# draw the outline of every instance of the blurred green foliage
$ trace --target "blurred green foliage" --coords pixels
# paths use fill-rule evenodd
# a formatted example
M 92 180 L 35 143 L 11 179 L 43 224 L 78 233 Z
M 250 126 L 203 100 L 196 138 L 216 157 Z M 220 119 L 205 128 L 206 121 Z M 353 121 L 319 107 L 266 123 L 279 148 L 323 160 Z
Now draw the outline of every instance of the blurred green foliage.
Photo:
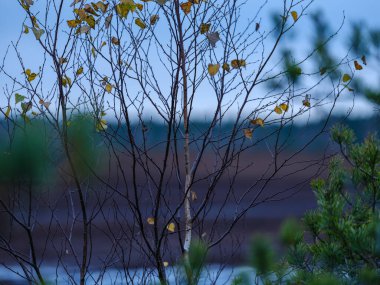
M 27 124 L 22 128 L 15 128 L 14 132 L 11 138 L 3 136 L 0 140 L 0 181 L 8 183 L 12 181 L 30 183 L 30 182 L 37 183 L 46 182 L 49 178 L 47 174 L 49 167 L 49 149 L 46 132 L 46 129 L 41 121 L 37 121 L 32 124 Z
M 203 266 L 204 266 L 207 253 L 207 248 L 206 244 L 198 240 L 196 240 L 191 243 L 188 253 L 184 257 L 182 263 L 185 275 L 186 280 L 185 284 L 194 285 L 198 284 L 201 274 Z
M 19 185 L 35 185 L 43 183 L 54 183 L 58 168 L 66 168 L 70 172 L 74 169 L 76 176 L 80 179 L 91 174 L 91 171 L 97 171 L 101 155 L 103 154 L 99 137 L 99 133 L 96 132 L 94 120 L 87 115 L 77 116 L 70 121 L 67 128 L 67 135 L 66 139 L 62 129 L 59 136 L 52 136 L 52 127 L 42 120 L 34 120 L 25 124 L 21 122 L 16 124 L 9 136 L 0 136 L 0 183 L 15 183 Z
M 380 213 L 379 209 L 380 195 L 380 142 L 376 135 L 370 135 L 362 142 L 356 142 L 354 132 L 343 125 L 338 125 L 331 129 L 331 137 L 340 147 L 341 155 L 334 157 L 330 162 L 328 179 L 317 179 L 312 182 L 312 187 L 316 197 L 318 207 L 305 215 L 301 223 L 295 220 L 289 220 L 283 225 L 280 235 L 281 240 L 285 248 L 285 252 L 282 259 L 274 264 L 274 252 L 269 240 L 261 236 L 255 238 L 252 245 L 250 263 L 257 273 L 256 280 L 251 280 L 243 275 L 236 277 L 233 283 L 242 285 L 257 284 L 257 277 L 260 284 L 296 284 L 319 285 L 364 284 L 380 284 Z

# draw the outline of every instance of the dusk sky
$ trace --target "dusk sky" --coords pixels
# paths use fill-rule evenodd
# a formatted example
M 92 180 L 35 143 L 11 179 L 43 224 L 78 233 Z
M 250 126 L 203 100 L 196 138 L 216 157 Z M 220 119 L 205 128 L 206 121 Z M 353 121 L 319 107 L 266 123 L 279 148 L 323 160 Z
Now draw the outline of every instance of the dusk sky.
M 328 21 L 333 30 L 340 26 L 345 14 L 346 20 L 343 28 L 334 40 L 334 44 L 337 50 L 343 51 L 348 48 L 346 44 L 350 28 L 352 23 L 361 23 L 371 28 L 380 28 L 380 20 L 379 16 L 380 6 L 380 0 L 365 0 L 361 1 L 349 0 L 315 0 L 308 13 L 321 11 L 321 15 Z M 3 58 L 6 50 L 12 41 L 16 41 L 22 29 L 22 25 L 24 18 L 22 10 L 16 1 L 10 0 L 1 0 L 1 9 L 6 12 L 0 19 L 0 29 L 1 33 L 0 50 L 0 57 Z M 27 38 L 23 39 L 24 43 L 22 47 L 23 56 L 27 58 L 29 64 L 38 66 L 39 57 L 35 55 L 34 45 L 36 44 L 35 40 L 31 34 Z M 312 35 L 312 31 L 310 21 L 304 20 L 302 26 L 298 27 L 296 38 L 299 50 L 303 48 Z M 363 98 L 356 98 L 354 113 L 357 116 L 365 116 L 373 113 L 373 106 Z M 268 4 L 261 15 L 261 19 L 265 26 L 265 21 L 270 22 L 271 14 L 277 10 L 281 9 L 282 0 L 269 0 Z M 12 53 L 8 56 L 5 69 L 9 71 L 18 70 L 19 64 Z M 264 1 L 249 0 L 246 7 L 249 8 L 242 13 L 249 16 L 250 10 L 256 11 L 258 4 Z M 377 76 L 369 66 L 367 77 L 370 81 L 376 85 Z M 342 103 L 338 108 L 345 113 L 345 109 L 353 103 L 349 100 L 346 104 Z M 5 104 L 3 96 L 0 96 L 0 108 L 6 108 Z M 202 110 L 207 104 L 198 107 L 202 112 L 207 112 L 207 109 Z M 0 81 L 0 88 L 4 88 L 4 83 Z M 34 1 L 41 4 L 43 0 Z M 68 0 L 68 5 L 73 1 Z M 0 78 L 3 76 L 0 71 Z M 310 29 L 306 28 L 310 25 Z

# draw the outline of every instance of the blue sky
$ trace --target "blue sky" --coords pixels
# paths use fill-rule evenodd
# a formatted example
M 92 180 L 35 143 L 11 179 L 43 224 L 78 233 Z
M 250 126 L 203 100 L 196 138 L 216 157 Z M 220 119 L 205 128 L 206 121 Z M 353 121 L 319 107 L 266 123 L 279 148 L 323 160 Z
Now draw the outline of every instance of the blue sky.
M 352 0 L 315 0 L 308 12 L 322 11 L 325 18 L 330 24 L 333 29 L 340 26 L 344 14 L 346 18 L 345 24 L 341 32 L 334 41 L 343 43 L 347 37 L 351 23 L 360 22 L 372 28 L 380 28 L 380 0 L 364 0 L 360 1 Z M 1 0 L 1 7 L 4 12 L 0 20 L 0 31 L 1 35 L 0 48 L 0 58 L 2 58 L 11 41 L 16 41 L 22 28 L 23 16 L 23 12 L 15 0 Z M 283 4 L 283 0 L 269 0 L 268 5 L 261 16 L 261 19 L 270 18 L 270 14 Z M 372 113 L 362 111 L 373 109 L 371 105 L 363 99 L 358 98 L 355 104 L 358 116 Z M 33 45 L 25 44 L 22 51 L 29 57 L 29 61 L 33 61 L 34 55 Z M 247 0 L 247 10 L 243 13 L 249 13 L 250 9 L 254 10 L 259 1 L 253 0 Z M 305 34 L 309 32 L 306 20 L 305 23 L 298 31 Z M 0 92 L 0 107 L 4 108 L 4 102 Z M 13 61 L 8 61 L 7 68 L 13 68 L 8 63 Z M 68 6 L 73 0 L 67 0 Z M 0 80 L 0 89 L 3 87 Z M 29 40 L 32 44 L 33 37 Z M 352 102 L 347 102 L 348 107 Z M 344 103 L 340 106 L 343 110 Z M 39 0 L 40 4 L 45 0 Z M 303 43 L 300 40 L 301 48 Z M 0 73 L 0 79 L 2 76 Z

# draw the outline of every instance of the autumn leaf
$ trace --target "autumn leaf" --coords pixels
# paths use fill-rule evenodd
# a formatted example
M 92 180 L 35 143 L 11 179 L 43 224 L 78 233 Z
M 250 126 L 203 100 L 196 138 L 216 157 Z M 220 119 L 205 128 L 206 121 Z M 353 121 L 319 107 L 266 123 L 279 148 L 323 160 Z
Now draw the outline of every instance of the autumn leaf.
M 33 27 L 32 28 L 33 34 L 34 34 L 36 39 L 39 40 L 40 40 L 41 36 L 46 32 L 42 29 L 40 29 Z
M 280 103 L 280 107 L 285 113 L 288 109 L 288 105 L 286 103 L 282 103 L 281 105 Z
M 113 87 L 112 86 L 110 83 L 107 83 L 105 87 L 105 90 L 109 93 L 111 93 Z
M 83 10 L 89 14 L 91 14 L 98 17 L 99 16 L 96 12 L 98 9 L 96 5 L 94 6 L 92 6 L 88 4 L 84 5 L 84 6 Z M 95 6 L 96 10 L 95 12 L 94 8 Z
M 105 27 L 107 30 L 110 26 L 112 19 L 113 15 L 112 17 L 112 14 L 111 14 L 105 18 Z
M 222 68 L 224 70 L 227 72 L 230 72 L 230 65 L 227 63 L 223 63 Z
M 168 0 L 156 0 L 154 1 L 160 5 L 164 5 Z M 148 2 L 146 0 L 142 0 L 144 2 Z
M 6 112 L 5 113 L 5 117 L 8 118 L 9 118 L 10 112 L 11 112 L 11 108 L 12 107 L 8 106 Z
M 118 15 L 122 18 L 128 17 L 127 16 L 130 11 L 134 11 L 135 5 L 133 9 L 133 7 L 132 4 L 123 3 L 119 3 L 121 4 L 116 5 L 116 11 Z
M 342 78 L 343 82 L 347 82 L 351 80 L 351 76 L 347 74 L 344 74 Z
M 159 15 L 151 15 L 150 20 L 150 25 L 155 25 L 156 23 L 159 19 Z
M 66 75 L 65 74 L 65 78 L 67 82 L 69 87 L 72 85 L 72 81 L 70 77 Z
M 213 48 L 216 47 L 216 43 L 220 40 L 220 37 L 218 32 L 211 32 L 213 33 L 208 33 L 206 34 L 206 38 L 207 38 L 210 44 Z
M 77 71 L 76 72 L 77 77 L 78 76 L 82 74 L 83 72 L 83 67 L 79 67 Z
M 216 75 L 219 70 L 220 66 L 220 64 L 209 64 L 208 67 L 208 71 L 211 76 L 212 76 Z
M 296 11 L 292 11 L 291 14 L 292 17 L 295 23 L 298 19 L 298 13 Z
M 163 263 L 164 267 L 168 267 L 169 265 L 169 263 L 165 261 Z
M 155 219 L 152 217 L 148 217 L 147 219 L 147 223 L 150 225 L 154 225 L 155 223 Z
M 63 65 L 63 64 L 68 62 L 67 58 L 61 57 L 59 59 L 59 64 L 62 65 Z
M 117 45 L 121 44 L 120 43 L 118 38 L 114 37 L 112 37 L 111 40 L 112 44 Z
M 34 80 L 37 76 L 38 74 L 31 72 L 31 70 L 30 69 L 26 69 L 25 71 L 26 77 L 27 75 L 27 80 L 30 82 Z
M 241 67 L 246 67 L 246 61 L 244 60 L 240 60 L 236 59 L 231 61 L 231 66 L 235 69 L 237 69 Z
M 192 191 L 191 192 L 191 200 L 193 201 L 197 200 L 197 196 L 196 192 Z
M 145 29 L 146 28 L 146 24 L 139 18 L 138 18 L 136 19 L 135 20 L 135 24 L 141 28 L 141 29 Z
M 24 24 L 24 29 L 23 33 L 28 34 L 29 32 L 29 27 L 25 25 Z
M 95 18 L 91 15 L 90 15 L 85 18 L 85 22 L 93 29 L 95 29 L 95 25 L 96 23 Z
M 100 1 L 99 1 L 95 4 L 94 5 L 103 13 L 105 13 L 107 11 L 109 3 L 108 5 L 108 3 L 104 3 Z
M 250 124 L 257 125 L 258 125 L 262 127 L 264 126 L 264 120 L 260 118 L 255 118 L 257 119 L 254 119 L 250 121 L 252 123 Z
M 81 21 L 85 20 L 85 19 L 87 16 L 87 14 L 84 9 L 74 9 L 74 13 L 78 16 Z
M 44 100 L 40 99 L 39 102 L 39 104 L 44 106 L 46 108 L 50 108 L 48 107 L 52 104 L 49 102 L 45 102 Z
M 359 64 L 358 61 L 355 60 L 354 63 L 355 69 L 358 70 L 362 70 L 363 69 L 362 65 Z
M 80 22 L 81 21 L 75 20 L 68 20 L 67 23 L 70 28 L 76 28 Z
M 207 33 L 209 31 L 211 24 L 209 23 L 202 23 L 200 27 L 200 33 L 203 34 Z
M 174 232 L 175 230 L 175 224 L 173 223 L 169 223 L 167 226 L 167 230 L 170 232 Z
M 310 108 L 311 107 L 310 100 L 310 96 L 308 94 L 304 97 L 306 98 L 302 101 L 302 104 L 306 107 Z
M 85 25 L 81 26 L 78 30 L 77 28 L 76 34 L 85 34 L 89 32 L 91 28 L 91 27 L 87 25 Z
M 104 119 L 100 119 L 96 125 L 96 130 L 97 132 L 104 131 L 108 128 L 107 123 L 108 122 Z
M 282 108 L 281 108 L 278 106 L 277 105 L 274 109 L 274 111 L 278 114 L 282 114 Z
M 249 128 L 243 130 L 244 134 L 245 137 L 249 139 L 252 139 L 253 133 L 253 129 Z
M 190 2 L 183 2 L 185 3 L 181 3 L 180 6 L 183 11 L 185 14 L 189 14 L 191 11 L 192 3 Z

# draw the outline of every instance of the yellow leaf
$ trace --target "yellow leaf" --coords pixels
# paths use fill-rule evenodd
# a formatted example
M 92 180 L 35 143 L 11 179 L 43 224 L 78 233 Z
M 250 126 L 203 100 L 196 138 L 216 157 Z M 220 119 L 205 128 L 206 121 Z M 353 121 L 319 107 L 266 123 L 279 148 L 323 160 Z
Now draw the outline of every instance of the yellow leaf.
M 208 67 L 208 71 L 211 76 L 212 76 L 216 75 L 220 67 L 220 65 L 218 64 L 209 64 Z
M 25 25 L 24 24 L 24 29 L 23 33 L 28 34 L 29 32 L 29 27 Z
M 152 217 L 148 217 L 147 219 L 147 223 L 150 225 L 154 225 L 155 223 L 155 219 Z
M 141 28 L 141 29 L 145 29 L 146 28 L 146 24 L 139 18 L 138 18 L 136 19 L 135 20 L 135 24 Z
M 228 72 L 230 72 L 230 65 L 227 63 L 223 63 L 222 67 L 223 69 L 224 70 Z
M 141 11 L 142 11 L 144 6 L 142 4 L 138 3 L 137 2 L 136 7 Z
M 197 196 L 196 192 L 192 191 L 191 192 L 191 200 L 193 201 L 197 200 Z
M 163 263 L 164 267 L 168 267 L 169 265 L 169 263 L 165 261 Z
M 207 33 L 209 31 L 211 24 L 209 23 L 202 23 L 200 27 L 200 33 L 203 34 Z
M 8 118 L 9 118 L 10 112 L 11 112 L 11 108 L 12 107 L 8 106 L 6 112 L 5 113 L 5 117 Z
M 291 14 L 292 17 L 295 23 L 298 19 L 298 13 L 296 11 L 292 11 Z
M 74 9 L 74 13 L 76 13 L 81 20 L 86 20 L 84 19 L 88 16 L 87 15 L 84 9 Z
M 95 29 L 96 22 L 94 17 L 91 15 L 90 15 L 85 18 L 85 22 L 93 29 Z
M 76 28 L 77 26 L 80 22 L 81 21 L 75 20 L 68 20 L 67 23 L 70 28 Z
M 358 61 L 355 60 L 354 63 L 356 71 L 357 70 L 362 70 L 363 69 L 362 65 L 359 64 Z
M 108 5 L 108 3 L 104 4 L 103 2 L 99 1 L 94 5 L 98 6 L 96 7 L 102 11 L 102 13 L 105 13 L 107 11 L 109 3 Z
M 170 232 L 174 232 L 175 230 L 175 224 L 173 223 L 171 223 L 167 225 L 167 230 Z
M 111 84 L 107 83 L 105 87 L 105 90 L 109 93 L 111 93 L 112 89 L 113 88 Z
M 342 80 L 344 81 L 342 82 L 347 82 L 351 80 L 351 79 L 350 75 L 346 74 L 344 74 Z
M 281 103 L 283 104 L 280 104 L 281 109 L 285 112 L 288 110 L 288 105 L 285 103 Z
M 36 79 L 34 78 L 36 78 L 38 74 L 31 72 L 31 70 L 30 69 L 26 69 L 25 73 L 27 76 L 27 80 L 30 82 L 34 80 Z
M 82 74 L 83 72 L 83 67 L 79 67 L 77 71 L 76 72 L 77 77 L 78 76 Z
M 250 121 L 252 123 L 250 124 L 256 125 L 260 125 L 262 128 L 264 125 L 264 120 L 260 118 L 255 118 L 257 119 L 254 119 Z
M 246 129 L 242 130 L 244 131 L 244 136 L 249 139 L 252 139 L 253 133 L 253 129 L 249 128 L 250 129 Z
M 117 45 L 119 45 L 120 44 L 119 39 L 115 38 L 117 37 L 112 37 L 111 40 L 112 44 Z
M 65 77 L 69 86 L 73 85 L 72 84 L 72 82 L 71 78 L 66 75 L 65 76 Z
M 96 126 L 96 130 L 97 132 L 104 131 L 108 128 L 107 123 L 108 122 L 104 119 L 100 119 L 97 124 Z
M 303 99 L 302 104 L 306 107 L 310 108 L 311 106 L 310 102 L 310 98 L 309 95 L 306 95 L 304 101 Z
M 159 19 L 159 15 L 152 15 L 150 18 L 150 23 L 151 25 L 155 25 L 155 24 Z
M 277 105 L 274 109 L 274 111 L 278 114 L 282 114 L 282 109 L 278 106 Z
M 84 8 L 84 11 L 95 16 L 100 16 L 95 12 L 94 7 L 95 7 L 97 11 L 98 9 L 99 8 L 95 5 L 91 6 L 89 4 L 85 4 L 83 10 Z
M 131 0 L 122 0 L 120 4 L 116 5 L 116 11 L 118 15 L 122 18 L 128 17 L 127 16 L 129 12 L 134 12 L 136 8 L 136 4 Z
M 192 3 L 190 2 L 183 2 L 185 3 L 181 3 L 180 6 L 183 11 L 185 14 L 189 14 L 191 11 Z
M 237 69 L 241 67 L 245 67 L 246 65 L 246 61 L 244 60 L 240 60 L 236 59 L 231 61 L 231 66 L 236 69 Z

